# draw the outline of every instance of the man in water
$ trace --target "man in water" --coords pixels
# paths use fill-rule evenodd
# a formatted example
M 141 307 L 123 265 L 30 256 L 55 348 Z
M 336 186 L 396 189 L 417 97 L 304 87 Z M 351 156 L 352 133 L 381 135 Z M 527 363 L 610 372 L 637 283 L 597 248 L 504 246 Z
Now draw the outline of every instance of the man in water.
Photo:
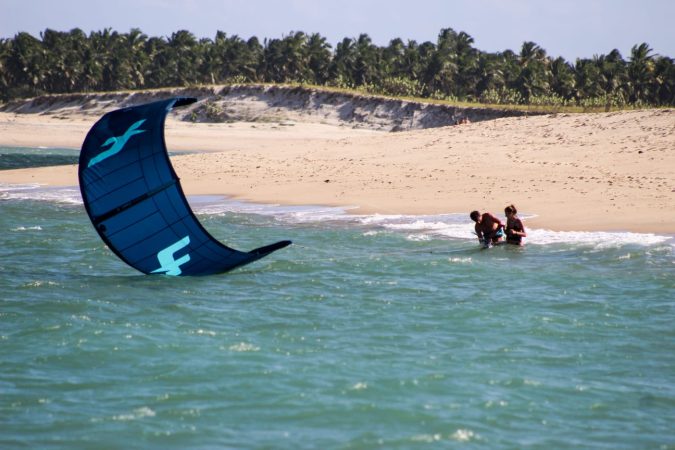
M 470 213 L 470 217 L 475 223 L 475 232 L 481 244 L 486 248 L 487 248 L 501 241 L 504 236 L 504 226 L 500 220 L 500 219 L 488 212 L 482 214 L 478 211 L 473 211 Z

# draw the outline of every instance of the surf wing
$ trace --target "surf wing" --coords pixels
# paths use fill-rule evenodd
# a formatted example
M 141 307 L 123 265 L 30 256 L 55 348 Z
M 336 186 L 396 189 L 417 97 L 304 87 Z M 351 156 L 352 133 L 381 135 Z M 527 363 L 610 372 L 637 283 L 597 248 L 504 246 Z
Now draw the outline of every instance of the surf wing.
M 164 125 L 166 116 L 172 108 L 195 103 L 195 98 L 174 98 L 113 111 L 103 116 L 90 130 L 83 144 L 79 160 L 79 185 L 86 210 L 97 232 L 106 244 L 120 259 L 145 274 L 188 275 L 205 275 L 222 273 L 255 261 L 289 245 L 291 241 L 282 241 L 246 252 L 235 250 L 219 242 L 204 229 L 190 208 L 169 158 L 164 139 Z

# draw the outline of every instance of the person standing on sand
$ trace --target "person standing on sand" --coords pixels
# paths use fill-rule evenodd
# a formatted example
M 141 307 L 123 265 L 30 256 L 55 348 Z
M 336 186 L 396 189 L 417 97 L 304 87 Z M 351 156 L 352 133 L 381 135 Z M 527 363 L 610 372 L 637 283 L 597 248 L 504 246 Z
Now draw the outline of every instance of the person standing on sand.
M 500 242 L 504 235 L 504 226 L 498 218 L 488 212 L 482 214 L 478 211 L 473 211 L 470 213 L 470 217 L 475 223 L 475 232 L 478 237 L 480 243 L 487 248 L 495 244 Z
M 522 239 L 527 236 L 523 223 L 517 215 L 517 208 L 512 204 L 507 206 L 504 211 L 507 219 L 506 228 L 506 242 L 510 244 L 519 245 L 523 245 Z

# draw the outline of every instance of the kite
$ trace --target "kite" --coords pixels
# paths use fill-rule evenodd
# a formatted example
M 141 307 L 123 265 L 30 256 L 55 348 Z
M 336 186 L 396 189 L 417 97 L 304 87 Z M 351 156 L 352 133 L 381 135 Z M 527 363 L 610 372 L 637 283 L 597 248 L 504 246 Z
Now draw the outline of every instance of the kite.
M 171 109 L 195 103 L 195 98 L 173 98 L 109 112 L 92 127 L 84 141 L 80 155 L 78 173 L 81 193 L 88 216 L 103 241 L 120 259 L 145 274 L 163 274 L 173 276 L 193 276 L 223 273 L 253 262 L 289 245 L 291 241 L 286 240 L 245 252 L 233 249 L 221 243 L 209 234 L 200 223 L 190 207 L 168 156 L 164 138 L 164 124 L 166 116 Z

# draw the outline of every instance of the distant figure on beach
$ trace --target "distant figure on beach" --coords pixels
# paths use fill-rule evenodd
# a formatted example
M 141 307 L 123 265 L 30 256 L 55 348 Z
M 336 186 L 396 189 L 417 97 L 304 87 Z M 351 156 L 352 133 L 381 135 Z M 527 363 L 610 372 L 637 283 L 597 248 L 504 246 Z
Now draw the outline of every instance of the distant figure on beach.
M 505 231 L 506 231 L 506 242 L 510 244 L 519 245 L 523 245 L 522 239 L 527 236 L 524 225 L 517 215 L 517 208 L 512 204 L 503 209 L 507 219 Z
M 489 248 L 491 246 L 500 242 L 504 236 L 504 226 L 500 220 L 489 212 L 483 213 L 482 214 L 478 211 L 473 211 L 470 213 L 470 217 L 475 223 L 475 232 L 479 241 L 485 248 Z

